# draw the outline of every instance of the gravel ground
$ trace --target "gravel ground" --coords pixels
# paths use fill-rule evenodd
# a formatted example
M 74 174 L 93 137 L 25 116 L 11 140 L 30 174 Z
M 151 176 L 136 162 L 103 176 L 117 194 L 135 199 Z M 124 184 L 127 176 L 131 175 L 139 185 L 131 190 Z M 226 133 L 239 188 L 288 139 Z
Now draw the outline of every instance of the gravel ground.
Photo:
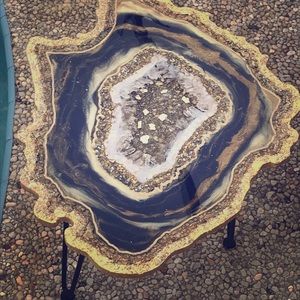
M 91 262 L 85 261 L 77 290 L 77 299 L 253 299 L 300 299 L 300 216 L 299 185 L 300 155 L 299 142 L 292 149 L 291 157 L 280 165 L 264 168 L 253 181 L 252 187 L 245 200 L 244 206 L 237 219 L 237 248 L 230 251 L 223 250 L 222 241 L 225 232 L 222 228 L 202 238 L 189 249 L 170 258 L 159 271 L 138 279 L 119 278 L 111 277 L 96 269 Z M 32 213 L 34 197 L 19 187 L 18 178 L 19 171 L 24 165 L 22 145 L 14 141 L 10 178 L 3 222 L 0 234 L 0 299 L 58 299 L 60 284 L 61 227 L 48 228 L 38 223 Z M 272 1 L 220 0 L 199 0 L 185 1 L 173 0 L 178 5 L 194 6 L 211 13 L 213 19 L 219 26 L 227 28 L 258 46 L 262 52 L 269 55 L 269 66 L 282 80 L 300 87 L 300 72 L 299 33 L 300 15 L 297 1 L 289 0 Z M 16 67 L 17 92 L 16 115 L 14 125 L 14 132 L 31 121 L 30 112 L 34 96 L 29 68 L 25 53 L 26 44 L 31 36 L 40 35 L 57 38 L 90 30 L 95 24 L 95 0 L 72 1 L 6 0 L 6 6 L 12 33 L 14 58 Z M 300 131 L 300 116 L 293 120 L 293 126 Z M 76 254 L 72 252 L 70 271 L 74 270 Z

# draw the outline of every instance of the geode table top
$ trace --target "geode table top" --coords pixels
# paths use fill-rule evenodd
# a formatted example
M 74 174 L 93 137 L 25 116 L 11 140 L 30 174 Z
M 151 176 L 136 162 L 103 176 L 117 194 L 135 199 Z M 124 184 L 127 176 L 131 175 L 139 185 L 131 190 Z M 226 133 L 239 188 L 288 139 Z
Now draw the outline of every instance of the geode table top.
M 289 155 L 290 148 L 299 136 L 290 125 L 290 120 L 299 110 L 299 92 L 293 87 L 281 82 L 266 67 L 267 57 L 259 53 L 256 47 L 220 28 L 210 21 L 208 14 L 187 8 L 178 8 L 168 1 L 148 0 L 134 1 L 123 0 L 115 2 L 102 1 L 97 11 L 98 22 L 93 30 L 77 37 L 52 40 L 41 37 L 33 37 L 26 48 L 35 89 L 35 105 L 32 124 L 17 135 L 25 144 L 26 166 L 21 175 L 21 183 L 37 195 L 35 215 L 47 224 L 56 224 L 64 219 L 73 225 L 66 230 L 66 241 L 70 246 L 87 255 L 102 269 L 117 274 L 137 275 L 156 269 L 172 253 L 190 245 L 203 234 L 221 225 L 238 213 L 251 180 L 264 163 L 279 163 Z

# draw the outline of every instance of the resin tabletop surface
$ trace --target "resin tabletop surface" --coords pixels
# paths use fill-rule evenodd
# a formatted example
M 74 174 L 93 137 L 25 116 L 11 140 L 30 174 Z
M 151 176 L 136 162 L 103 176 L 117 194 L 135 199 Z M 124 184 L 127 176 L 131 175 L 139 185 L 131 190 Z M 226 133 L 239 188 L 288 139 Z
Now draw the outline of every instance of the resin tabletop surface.
M 281 82 L 266 67 L 267 57 L 259 53 L 256 47 L 220 28 L 210 21 L 208 14 L 191 9 L 176 7 L 168 1 L 148 0 L 100 1 L 97 13 L 98 23 L 92 31 L 78 36 L 53 40 L 34 36 L 29 42 L 27 50 L 35 91 L 35 106 L 32 123 L 17 136 L 25 144 L 26 166 L 21 175 L 22 185 L 36 194 L 35 216 L 50 226 L 66 220 L 73 225 L 66 230 L 66 241 L 70 246 L 91 258 L 98 267 L 115 274 L 139 275 L 157 268 L 174 252 L 190 245 L 203 234 L 227 222 L 239 212 L 251 181 L 263 164 L 279 162 L 288 157 L 291 145 L 298 139 L 297 133 L 290 125 L 291 118 L 299 111 L 299 94 L 295 88 Z

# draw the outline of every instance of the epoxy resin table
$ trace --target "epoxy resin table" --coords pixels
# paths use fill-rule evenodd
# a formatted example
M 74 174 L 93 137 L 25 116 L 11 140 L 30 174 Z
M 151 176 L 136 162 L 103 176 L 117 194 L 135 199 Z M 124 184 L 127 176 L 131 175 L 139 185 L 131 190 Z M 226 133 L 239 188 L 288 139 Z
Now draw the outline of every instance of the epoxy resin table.
M 35 91 L 35 105 L 32 124 L 17 136 L 25 144 L 26 166 L 21 175 L 21 183 L 37 195 L 35 215 L 49 225 L 64 221 L 72 225 L 65 231 L 67 244 L 89 257 L 101 268 L 112 273 L 128 275 L 139 275 L 157 268 L 174 252 L 190 245 L 203 234 L 225 223 L 238 213 L 252 178 L 265 163 L 277 163 L 288 157 L 291 145 L 299 138 L 296 132 L 290 125 L 290 120 L 299 110 L 299 94 L 295 88 L 281 82 L 266 67 L 267 57 L 259 53 L 256 47 L 218 27 L 209 20 L 208 14 L 185 8 L 176 7 L 168 1 L 148 0 L 134 1 L 124 0 L 113 2 L 100 1 L 97 13 L 98 23 L 92 31 L 75 37 L 52 40 L 37 36 L 30 40 L 27 50 Z

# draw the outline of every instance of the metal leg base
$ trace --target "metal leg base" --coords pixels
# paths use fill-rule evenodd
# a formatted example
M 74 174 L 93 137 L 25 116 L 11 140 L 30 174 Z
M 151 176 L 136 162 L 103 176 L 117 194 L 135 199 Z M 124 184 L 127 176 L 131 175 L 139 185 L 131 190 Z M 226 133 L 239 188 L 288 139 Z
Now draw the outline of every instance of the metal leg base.
M 230 239 L 226 238 L 223 240 L 223 245 L 226 250 L 232 249 L 236 247 L 236 243 L 235 240 Z
M 64 223 L 63 234 L 63 241 L 62 264 L 62 285 L 61 300 L 75 300 L 75 291 L 84 259 L 84 255 L 79 255 L 79 257 L 73 278 L 71 285 L 71 289 L 67 287 L 67 272 L 68 262 L 67 264 L 68 256 L 68 250 L 67 246 L 65 242 L 64 231 L 69 225 L 66 223 Z M 223 241 L 223 245 L 225 249 L 232 249 L 236 247 L 236 244 L 234 236 L 235 230 L 235 224 L 236 220 L 234 219 L 227 224 L 227 237 Z
M 63 290 L 61 294 L 61 300 L 74 300 L 75 298 L 75 293 L 73 291 L 66 289 L 68 290 Z
M 236 246 L 236 244 L 234 235 L 235 231 L 235 225 L 236 219 L 232 219 L 227 225 L 227 236 L 223 241 L 223 245 L 226 250 L 235 248 Z
M 64 233 L 65 229 L 69 227 L 68 223 L 64 223 L 63 226 L 63 240 L 62 261 L 62 285 L 61 300 L 74 300 L 75 298 L 75 293 L 76 285 L 77 285 L 80 274 L 80 273 L 84 259 L 84 255 L 79 255 L 78 261 L 77 264 L 72 281 L 71 286 L 72 287 L 68 288 L 67 283 L 67 278 L 68 258 L 68 248 L 65 242 L 65 238 Z

